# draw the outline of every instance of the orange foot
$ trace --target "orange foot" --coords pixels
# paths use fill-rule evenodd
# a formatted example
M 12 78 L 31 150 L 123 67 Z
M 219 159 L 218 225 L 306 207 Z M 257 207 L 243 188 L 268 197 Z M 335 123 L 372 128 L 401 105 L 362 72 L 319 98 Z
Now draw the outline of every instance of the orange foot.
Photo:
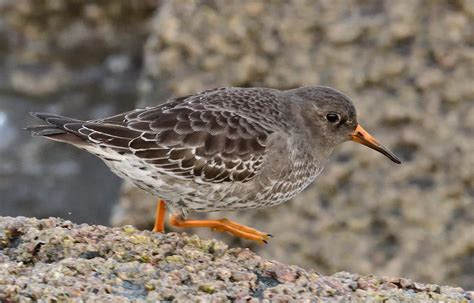
M 238 237 L 263 243 L 267 244 L 267 241 L 272 235 L 264 233 L 252 228 L 236 223 L 225 218 L 217 220 L 184 220 L 178 216 L 172 214 L 170 224 L 177 227 L 208 227 L 221 232 L 227 232 L 233 235 Z
M 252 228 L 236 223 L 227 219 L 211 220 L 185 220 L 176 215 L 171 215 L 170 224 L 176 227 L 208 227 L 221 232 L 227 232 L 235 236 L 246 239 L 255 241 L 266 244 L 268 239 L 273 236 L 271 234 L 264 233 Z M 155 223 L 153 228 L 153 232 L 164 232 L 164 218 L 166 210 L 166 206 L 164 200 L 158 200 L 156 210 Z

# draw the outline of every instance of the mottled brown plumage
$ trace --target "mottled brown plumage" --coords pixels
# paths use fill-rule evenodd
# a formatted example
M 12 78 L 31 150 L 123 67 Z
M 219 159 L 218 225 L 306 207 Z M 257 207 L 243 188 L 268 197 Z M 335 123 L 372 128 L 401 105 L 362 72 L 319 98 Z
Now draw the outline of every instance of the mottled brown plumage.
M 275 205 L 290 199 L 311 183 L 321 171 L 333 148 L 338 144 L 351 139 L 380 151 L 396 162 L 397 158 L 372 138 L 358 125 L 355 108 L 349 98 L 332 88 L 316 86 L 283 91 L 266 88 L 219 88 L 176 99 L 172 99 L 161 105 L 132 111 L 104 119 L 84 121 L 49 114 L 35 113 L 36 117 L 44 120 L 48 125 L 33 126 L 28 128 L 34 134 L 73 144 L 98 156 L 117 174 L 144 189 L 165 199 L 167 207 L 177 216 L 171 221 L 180 226 L 189 226 L 183 220 L 189 211 L 208 211 L 255 208 Z M 203 225 L 194 221 L 195 226 L 208 226 L 256 240 L 266 240 L 266 235 L 230 222 Z M 244 233 L 253 234 L 252 238 Z

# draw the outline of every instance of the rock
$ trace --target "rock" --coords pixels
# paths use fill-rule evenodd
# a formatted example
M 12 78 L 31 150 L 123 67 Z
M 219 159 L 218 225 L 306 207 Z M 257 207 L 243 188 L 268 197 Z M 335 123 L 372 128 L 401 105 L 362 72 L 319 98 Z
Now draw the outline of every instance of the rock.
M 191 301 L 237 301 L 285 300 L 364 301 L 446 301 L 467 302 L 473 299 L 474 293 L 458 288 L 417 283 L 403 278 L 364 276 L 343 272 L 328 276 L 321 275 L 314 271 L 265 259 L 246 249 L 238 248 L 230 249 L 222 242 L 174 233 L 163 234 L 137 230 L 132 227 L 112 228 L 84 224 L 78 225 L 56 218 L 45 219 L 0 217 L 0 300 L 7 302 L 16 301 L 52 301 L 75 300 L 93 301 L 138 302 L 163 300 L 176 302 Z M 208 247 L 222 247 L 216 250 Z

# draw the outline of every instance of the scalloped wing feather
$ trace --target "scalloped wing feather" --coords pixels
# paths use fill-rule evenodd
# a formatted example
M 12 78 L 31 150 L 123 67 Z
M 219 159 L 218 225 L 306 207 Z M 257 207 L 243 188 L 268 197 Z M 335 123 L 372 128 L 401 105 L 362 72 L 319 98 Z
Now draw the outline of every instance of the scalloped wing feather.
M 75 124 L 75 131 L 87 137 L 90 142 L 109 147 L 132 154 L 139 160 L 153 167 L 158 171 L 181 178 L 193 179 L 197 182 L 208 182 L 215 183 L 237 181 L 246 182 L 252 179 L 260 169 L 265 155 L 267 138 L 273 132 L 269 128 L 259 124 L 256 120 L 234 112 L 230 109 L 219 109 L 213 103 L 207 107 L 206 92 L 200 94 L 172 100 L 159 106 L 136 110 L 104 119 L 85 122 L 79 129 Z

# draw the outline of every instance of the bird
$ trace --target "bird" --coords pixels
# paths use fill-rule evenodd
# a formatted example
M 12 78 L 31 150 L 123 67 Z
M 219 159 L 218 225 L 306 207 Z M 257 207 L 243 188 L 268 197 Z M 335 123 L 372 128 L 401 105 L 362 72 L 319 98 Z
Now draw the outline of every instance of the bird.
M 25 127 L 34 136 L 39 136 L 73 145 L 97 156 L 118 176 L 159 198 L 157 204 L 153 232 L 164 232 L 165 212 L 170 212 L 170 225 L 177 227 L 205 227 L 266 244 L 272 235 L 227 219 L 209 220 L 193 220 L 188 218 L 189 213 L 262 208 L 274 206 L 289 200 L 309 186 L 322 171 L 335 147 L 346 141 L 354 141 L 378 151 L 397 164 L 401 163 L 400 159 L 365 130 L 358 122 L 356 109 L 351 99 L 342 92 L 328 86 L 305 86 L 286 90 L 261 87 L 224 87 L 207 90 L 182 97 L 172 98 L 159 105 L 136 109 L 113 116 L 94 120 L 81 120 L 48 113 L 30 113 L 46 123 Z

